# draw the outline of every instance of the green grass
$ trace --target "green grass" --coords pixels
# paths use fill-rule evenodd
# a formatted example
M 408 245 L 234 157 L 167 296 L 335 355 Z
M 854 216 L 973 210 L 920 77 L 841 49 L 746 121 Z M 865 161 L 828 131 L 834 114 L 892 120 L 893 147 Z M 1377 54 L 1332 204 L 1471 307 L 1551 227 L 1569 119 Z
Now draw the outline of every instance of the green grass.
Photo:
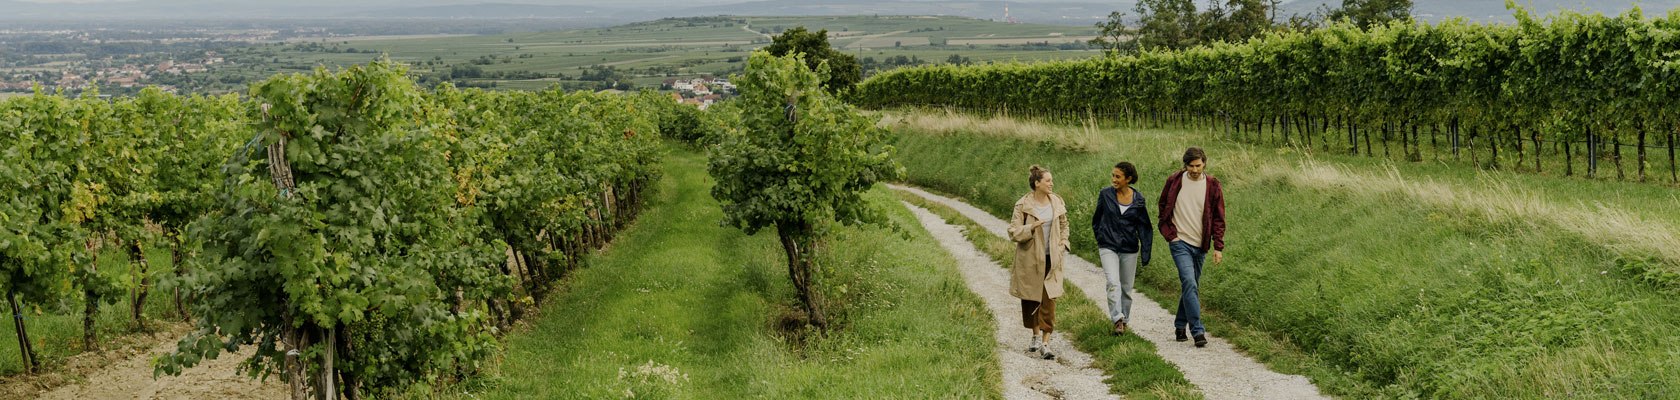
M 736 229 L 720 226 L 721 210 L 709 194 L 711 180 L 705 173 L 704 158 L 693 151 L 673 147 L 667 160 L 666 175 L 650 202 L 651 208 L 605 252 L 567 278 L 528 326 L 508 336 L 504 358 L 474 398 L 615 398 L 630 395 L 669 398 L 999 398 L 1001 374 L 994 351 L 991 317 L 980 300 L 966 289 L 954 263 L 884 188 L 867 194 L 869 201 L 887 210 L 897 229 L 873 227 L 836 227 L 821 260 L 824 292 L 838 326 L 825 335 L 780 327 L 795 303 L 784 257 L 772 231 L 749 237 Z M 792 337 L 806 332 L 803 345 Z
M 1063 331 L 1081 351 L 1091 354 L 1095 360 L 1095 366 L 1103 370 L 1109 377 L 1106 381 L 1114 394 L 1136 399 L 1201 399 L 1202 395 L 1197 388 L 1186 380 L 1178 369 L 1160 357 L 1154 345 L 1136 335 L 1113 336 L 1111 323 L 1098 305 L 1090 301 L 1078 287 L 1068 285 L 1064 296 L 1058 302 L 1058 316 L 1062 318 L 1061 325 L 1068 328 Z M 963 235 L 1002 267 L 1011 264 L 1015 246 L 1007 240 L 987 232 L 983 227 L 947 206 L 932 202 L 915 195 L 900 192 L 900 199 L 930 210 L 952 224 L 963 227 Z
M 24 319 L 32 345 L 44 368 L 53 369 L 62 364 L 65 358 L 83 352 L 82 302 L 77 294 L 75 299 L 66 301 L 63 308 L 28 304 L 20 304 L 24 309 Z M 112 343 L 111 337 L 135 332 L 130 312 L 132 297 L 125 292 L 114 304 L 102 304 L 95 318 L 97 337 L 102 344 Z M 144 312 L 148 318 L 148 328 L 157 329 L 168 320 L 177 320 L 172 293 L 159 286 L 154 286 L 147 299 Z M 0 334 L 0 375 L 21 374 L 24 370 L 13 321 L 6 317 L 4 334 Z M 157 285 L 160 277 L 173 275 L 173 268 L 169 249 L 162 241 L 144 247 L 153 278 L 153 284 Z M 127 252 L 119 249 L 104 248 L 98 260 L 100 270 L 128 280 L 132 271 Z M 0 307 L 7 307 L 4 302 L 0 300 Z
M 1076 221 L 1089 218 L 1096 191 L 1106 185 L 1110 166 L 1124 159 L 1140 165 L 1141 189 L 1153 201 L 1187 145 L 1207 148 L 1210 172 L 1225 184 L 1229 215 L 1227 263 L 1209 266 L 1201 284 L 1210 332 L 1229 339 L 1279 372 L 1306 374 L 1328 393 L 1350 397 L 1544 398 L 1559 396 L 1673 398 L 1680 376 L 1680 301 L 1674 293 L 1641 277 L 1644 271 L 1672 270 L 1675 266 L 1608 246 L 1604 240 L 1564 230 L 1547 221 L 1568 221 L 1571 215 L 1526 215 L 1512 219 L 1403 192 L 1370 189 L 1355 181 L 1332 185 L 1307 185 L 1306 164 L 1329 165 L 1359 176 L 1399 176 L 1406 180 L 1434 182 L 1458 191 L 1483 192 L 1490 181 L 1564 209 L 1600 202 L 1646 220 L 1674 225 L 1674 210 L 1652 204 L 1674 204 L 1673 193 L 1642 184 L 1485 172 L 1465 167 L 1395 163 L 1360 157 L 1301 153 L 1298 149 L 1243 146 L 1196 131 L 1102 128 L 1109 141 L 1090 152 L 1071 151 L 1053 143 L 975 134 L 926 135 L 904 127 L 898 146 L 913 183 L 967 199 L 1000 216 L 1023 191 L 1027 167 L 1036 163 L 1050 167 Z M 1177 303 L 1177 278 L 1171 267 L 1140 270 L 1140 289 L 1165 306 Z M 1095 248 L 1091 234 L 1079 229 L 1073 237 L 1075 250 Z

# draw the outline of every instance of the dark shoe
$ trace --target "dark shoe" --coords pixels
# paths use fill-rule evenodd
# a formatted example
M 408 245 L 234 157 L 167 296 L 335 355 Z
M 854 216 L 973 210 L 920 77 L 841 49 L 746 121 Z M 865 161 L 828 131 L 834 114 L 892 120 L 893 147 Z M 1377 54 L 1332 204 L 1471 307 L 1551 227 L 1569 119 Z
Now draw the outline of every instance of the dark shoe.
M 1184 328 L 1178 328 L 1175 332 L 1175 340 L 1179 342 L 1183 342 L 1189 340 Z
M 1117 320 L 1114 324 L 1114 329 L 1113 331 L 1114 335 L 1119 336 L 1125 334 L 1127 330 L 1127 327 L 1124 320 Z
M 1199 348 L 1204 347 L 1208 342 L 1204 334 L 1198 334 L 1194 336 L 1194 342 L 1195 346 Z

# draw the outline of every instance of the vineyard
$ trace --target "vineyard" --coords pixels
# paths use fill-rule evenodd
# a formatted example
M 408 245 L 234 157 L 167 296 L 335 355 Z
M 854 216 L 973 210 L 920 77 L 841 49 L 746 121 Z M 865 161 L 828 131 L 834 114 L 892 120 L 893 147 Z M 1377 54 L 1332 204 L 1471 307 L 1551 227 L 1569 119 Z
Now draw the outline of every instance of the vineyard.
M 1637 10 L 1615 17 L 1569 13 L 1544 18 L 1517 11 L 1517 25 L 1483 25 L 1452 21 L 1435 24 L 1397 22 L 1365 31 L 1346 23 L 1306 32 L 1277 32 L 1239 44 L 1222 43 L 1180 51 L 1163 51 L 1076 61 L 906 68 L 879 74 L 859 85 L 851 100 L 869 108 L 932 107 L 1076 118 L 1106 117 L 1144 126 L 1177 126 L 1207 129 L 1244 141 L 1422 161 L 1427 146 L 1435 159 L 1465 159 L 1479 167 L 1571 175 L 1680 183 L 1675 153 L 1676 132 L 1680 129 L 1680 109 L 1671 100 L 1680 94 L 1680 13 L 1647 20 Z
M 249 97 L 175 96 L 151 88 L 134 98 L 67 97 L 41 93 L 0 102 L 5 201 L 0 210 L 0 268 L 25 373 L 33 373 L 44 363 L 34 347 L 51 344 L 29 337 L 29 321 L 40 315 L 85 315 L 83 350 L 100 348 L 93 321 L 100 307 L 126 300 L 136 330 L 147 331 L 146 298 L 166 287 L 178 314 L 195 327 L 174 352 L 154 360 L 158 374 L 173 374 L 219 354 L 254 345 L 258 352 L 241 366 L 251 376 L 281 375 L 297 395 L 356 398 L 472 376 L 497 346 L 496 338 L 545 296 L 556 279 L 581 265 L 585 252 L 601 246 L 636 216 L 649 183 L 660 178 L 661 133 L 685 114 L 666 96 L 438 89 L 422 91 L 400 66 L 378 62 L 339 71 L 275 76 L 252 87 Z M 171 275 L 148 268 L 142 245 L 168 242 L 175 266 Z M 130 252 L 131 268 L 100 270 L 98 256 L 113 249 Z
M 4 379 L 64 369 L 67 357 L 121 346 L 111 337 L 163 332 L 169 352 L 144 355 L 150 376 L 181 375 L 218 357 L 239 356 L 242 376 L 282 381 L 294 400 L 385 397 L 1012 398 L 1023 369 L 1042 375 L 993 323 L 1002 318 L 960 272 L 977 269 L 942 248 L 948 238 L 916 227 L 929 215 L 962 216 L 955 208 L 916 213 L 875 183 L 900 181 L 961 197 L 996 215 L 1019 198 L 1024 165 L 1046 165 L 1065 183 L 1071 220 L 1084 220 L 1114 160 L 1137 161 L 1145 194 L 1174 170 L 1185 146 L 1206 147 L 1215 172 L 1232 190 L 1232 255 L 1206 278 L 1214 350 L 1267 363 L 1233 373 L 1281 371 L 1317 393 L 1362 398 L 1664 397 L 1675 387 L 1680 259 L 1671 225 L 1680 106 L 1680 12 L 1652 20 L 1640 14 L 1535 17 L 1518 10 L 1516 25 L 1394 23 L 1365 30 L 1349 24 L 1188 49 L 1069 61 L 905 68 L 875 75 L 852 90 L 824 87 L 834 73 L 826 59 L 753 51 L 737 76 L 741 96 L 702 111 L 653 92 L 489 91 L 417 84 L 417 72 L 386 60 L 341 69 L 269 76 L 238 96 L 181 96 L 150 87 L 131 97 L 38 93 L 0 99 L 0 289 L 11 312 L 17 352 L 0 363 Z M 1099 304 L 1076 298 L 1066 303 L 1069 350 L 1061 361 L 1119 396 L 1153 398 L 1228 397 L 1201 385 L 1224 364 L 1161 357 L 1168 327 L 1148 320 L 1134 336 L 1113 336 Z M 1138 272 L 1140 290 L 1165 307 L 1176 301 L 1177 272 L 1159 262 Z M 964 235 L 1000 261 L 1012 248 L 973 219 L 941 232 Z M 1095 253 L 1095 239 L 1082 228 L 1070 239 L 1073 253 Z

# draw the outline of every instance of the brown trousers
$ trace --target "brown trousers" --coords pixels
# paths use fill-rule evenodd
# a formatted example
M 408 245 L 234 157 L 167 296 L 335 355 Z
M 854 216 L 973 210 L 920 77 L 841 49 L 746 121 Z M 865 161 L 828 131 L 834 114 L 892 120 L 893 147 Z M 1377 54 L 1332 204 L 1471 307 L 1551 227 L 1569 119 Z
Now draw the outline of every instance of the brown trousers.
M 1042 302 L 1022 299 L 1023 326 L 1029 329 L 1046 332 L 1053 332 L 1055 317 L 1055 299 L 1051 298 L 1047 298 Z M 1046 278 L 1050 269 L 1050 260 L 1048 254 L 1046 257 Z

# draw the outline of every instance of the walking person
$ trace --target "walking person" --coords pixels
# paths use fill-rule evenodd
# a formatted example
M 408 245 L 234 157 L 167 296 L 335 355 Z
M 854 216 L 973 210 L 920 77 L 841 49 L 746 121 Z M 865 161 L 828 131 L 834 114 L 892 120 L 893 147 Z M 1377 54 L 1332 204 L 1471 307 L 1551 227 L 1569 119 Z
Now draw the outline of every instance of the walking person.
M 1194 339 L 1195 347 L 1203 347 L 1207 344 L 1198 294 L 1198 283 L 1203 270 L 1205 256 L 1211 253 L 1215 264 L 1222 263 L 1224 246 L 1225 220 L 1225 208 L 1223 194 L 1219 181 L 1206 173 L 1207 157 L 1201 148 L 1189 147 L 1182 157 L 1184 168 L 1167 178 L 1160 197 L 1159 229 L 1163 238 L 1168 241 L 1181 283 L 1181 294 L 1174 323 L 1176 341 L 1187 341 L 1186 329 Z
M 1053 192 L 1054 184 L 1053 177 L 1049 170 L 1033 164 L 1029 172 L 1029 193 L 1015 203 L 1008 231 L 1010 237 L 1017 245 L 1011 272 L 1010 294 L 1022 300 L 1023 325 L 1032 331 L 1032 340 L 1027 352 L 1038 353 L 1043 359 L 1055 359 L 1049 343 L 1054 328 L 1056 299 L 1063 295 L 1063 260 L 1070 247 L 1065 202 Z
M 1150 263 L 1153 238 L 1153 229 L 1144 196 L 1132 186 L 1139 179 L 1135 166 L 1127 161 L 1115 164 L 1111 172 L 1111 186 L 1100 190 L 1091 222 L 1094 236 L 1098 245 L 1098 254 L 1107 282 L 1108 315 L 1115 335 L 1123 335 L 1128 329 L 1133 287 L 1137 270 L 1140 265 L 1146 266 Z

